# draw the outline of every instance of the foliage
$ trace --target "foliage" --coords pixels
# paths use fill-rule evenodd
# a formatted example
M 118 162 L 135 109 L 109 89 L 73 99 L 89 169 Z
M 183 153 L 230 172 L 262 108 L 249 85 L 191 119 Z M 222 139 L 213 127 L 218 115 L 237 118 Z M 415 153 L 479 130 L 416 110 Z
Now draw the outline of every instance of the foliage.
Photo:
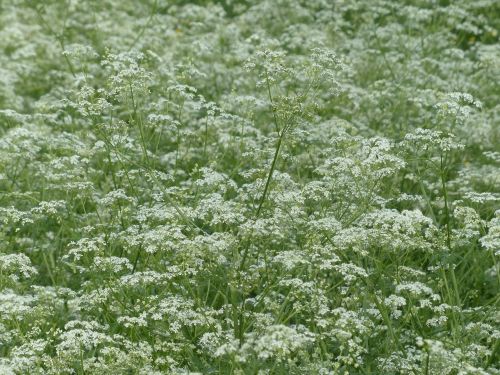
M 499 6 L 497 1 L 366 0 L 124 1 L 4 0 L 0 5 L 0 358 L 0 374 L 500 374 L 500 260 L 500 77 Z

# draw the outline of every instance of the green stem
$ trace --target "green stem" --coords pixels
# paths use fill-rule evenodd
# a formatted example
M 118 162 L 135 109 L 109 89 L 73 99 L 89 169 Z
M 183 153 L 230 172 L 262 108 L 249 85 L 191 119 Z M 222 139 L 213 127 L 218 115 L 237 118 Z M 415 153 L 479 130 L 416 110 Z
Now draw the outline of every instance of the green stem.
M 445 217 L 446 223 L 445 221 L 447 238 L 446 240 L 448 249 L 451 250 L 451 236 L 450 219 L 448 203 L 448 197 L 445 178 L 445 172 L 443 164 L 443 158 L 442 154 L 440 158 L 441 180 L 442 188 L 444 201 Z
M 449 209 L 447 189 L 446 185 L 445 170 L 442 154 L 440 158 L 441 179 L 444 201 L 444 205 L 446 220 L 446 233 L 447 239 L 446 237 L 447 247 L 451 253 L 451 221 Z M 458 285 L 453 267 L 451 267 L 450 270 L 451 279 L 453 287 L 456 300 L 456 304 L 461 305 L 461 300 L 460 295 L 458 289 Z
M 136 257 L 134 261 L 132 272 L 132 274 L 134 274 L 136 270 L 141 253 L 142 247 L 141 245 L 140 245 L 137 252 Z
M 284 132 L 282 132 L 277 142 L 273 159 L 268 175 L 262 196 L 261 196 L 258 208 L 255 217 L 258 218 L 260 214 L 262 207 L 267 195 L 272 178 L 274 171 L 281 147 L 282 141 L 284 137 Z

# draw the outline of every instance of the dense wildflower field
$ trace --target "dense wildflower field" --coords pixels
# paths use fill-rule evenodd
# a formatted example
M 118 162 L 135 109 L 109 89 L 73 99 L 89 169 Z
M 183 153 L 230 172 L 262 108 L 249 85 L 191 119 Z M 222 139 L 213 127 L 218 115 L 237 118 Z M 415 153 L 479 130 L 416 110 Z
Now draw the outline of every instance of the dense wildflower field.
M 500 374 L 500 3 L 495 0 L 242 0 L 238 1 L 124 0 L 5 0 L 0 3 L 0 375 L 90 374 L 286 374 L 398 374 L 453 375 Z

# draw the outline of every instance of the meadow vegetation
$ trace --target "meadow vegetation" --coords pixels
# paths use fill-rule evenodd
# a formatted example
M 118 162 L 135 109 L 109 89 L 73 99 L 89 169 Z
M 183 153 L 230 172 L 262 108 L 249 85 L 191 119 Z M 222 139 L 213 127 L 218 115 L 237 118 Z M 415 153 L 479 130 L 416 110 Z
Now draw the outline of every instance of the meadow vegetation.
M 230 0 L 218 1 L 144 0 L 5 0 L 0 3 L 0 375 L 113 374 L 313 374 L 500 375 L 500 3 L 495 0 Z

